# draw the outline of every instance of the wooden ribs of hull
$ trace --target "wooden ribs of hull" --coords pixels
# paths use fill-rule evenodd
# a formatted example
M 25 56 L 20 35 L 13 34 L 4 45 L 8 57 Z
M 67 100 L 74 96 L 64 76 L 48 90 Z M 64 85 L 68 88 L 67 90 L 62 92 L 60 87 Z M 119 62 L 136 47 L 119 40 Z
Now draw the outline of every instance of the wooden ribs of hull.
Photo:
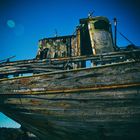
M 23 77 L 10 79 L 0 80 L 0 93 L 3 94 L 29 94 L 50 93 L 63 92 L 68 91 L 77 90 L 77 92 L 83 89 L 87 89 L 88 90 L 101 88 L 102 89 L 120 86 L 135 85 L 139 86 L 140 84 L 140 63 L 138 62 L 126 62 L 128 63 L 123 63 L 111 65 L 101 66 L 94 68 L 66 71 L 58 72 L 54 72 L 46 74 L 38 75 L 27 77 Z
M 95 139 L 96 140 L 104 138 L 108 139 L 112 138 L 121 139 L 133 139 L 140 138 L 139 132 L 140 128 L 140 87 L 114 89 L 102 91 L 94 91 L 82 93 L 69 93 L 41 95 L 9 95 L 5 96 L 4 105 L 2 109 L 5 114 L 14 119 L 18 122 L 23 126 L 38 136 L 42 139 L 46 139 L 63 140 L 67 139 L 68 140 L 78 139 L 79 138 L 83 140 Z
M 111 65 L 101 66 L 94 68 L 75 70 L 51 73 L 11 79 L 4 79 L 0 81 L 0 107 L 3 112 L 18 122 L 23 126 L 38 136 L 42 139 L 67 140 L 79 139 L 83 140 L 96 139 L 94 140 L 103 139 L 108 139 L 113 138 L 126 140 L 131 139 L 139 139 L 140 137 L 139 133 L 140 127 L 140 62 L 127 62 Z

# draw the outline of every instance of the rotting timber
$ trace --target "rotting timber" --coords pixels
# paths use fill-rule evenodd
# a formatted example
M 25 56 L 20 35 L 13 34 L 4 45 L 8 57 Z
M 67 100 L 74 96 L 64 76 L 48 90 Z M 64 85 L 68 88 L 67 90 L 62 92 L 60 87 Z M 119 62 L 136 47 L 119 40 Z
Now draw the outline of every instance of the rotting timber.
M 35 59 L 9 62 L 4 62 L 0 64 L 0 110 L 8 116 L 21 124 L 25 128 L 30 131 L 43 140 L 72 140 L 76 139 L 87 140 L 96 140 L 113 139 L 132 140 L 140 138 L 140 50 L 135 45 L 119 51 L 113 42 L 111 27 L 107 18 L 103 17 L 90 17 L 85 19 L 81 19 L 76 31 L 76 35 L 50 38 L 39 40 L 39 47 L 37 55 Z M 86 67 L 87 60 L 91 66 Z

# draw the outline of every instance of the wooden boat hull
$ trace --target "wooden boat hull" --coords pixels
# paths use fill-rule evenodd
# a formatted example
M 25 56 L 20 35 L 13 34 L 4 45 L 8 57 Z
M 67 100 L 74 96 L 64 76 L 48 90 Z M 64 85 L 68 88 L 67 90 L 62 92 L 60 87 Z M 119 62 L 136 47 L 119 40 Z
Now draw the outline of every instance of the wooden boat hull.
M 31 77 L 25 77 L 10 79 L 1 80 L 0 83 L 1 88 L 0 91 L 0 107 L 1 111 L 18 122 L 24 127 L 32 132 L 42 139 L 59 140 L 69 140 L 78 139 L 87 140 L 92 139 L 96 140 L 101 139 L 140 139 L 140 75 L 139 62 L 127 62 L 123 63 L 116 64 L 87 69 L 75 70 L 63 72 L 59 72 L 40 75 L 36 75 Z

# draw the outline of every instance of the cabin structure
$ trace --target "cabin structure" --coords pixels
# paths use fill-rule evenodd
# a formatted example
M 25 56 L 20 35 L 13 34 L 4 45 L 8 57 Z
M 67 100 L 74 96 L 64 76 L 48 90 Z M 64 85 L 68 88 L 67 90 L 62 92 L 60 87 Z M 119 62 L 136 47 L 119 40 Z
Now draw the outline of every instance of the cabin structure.
M 57 58 L 68 57 L 76 56 L 89 55 L 104 54 L 102 53 L 112 52 L 114 51 L 114 47 L 112 35 L 112 31 L 111 26 L 108 19 L 105 17 L 89 17 L 91 18 L 80 19 L 79 22 L 79 26 L 77 26 L 76 31 L 76 35 L 63 36 L 48 38 L 46 38 L 39 40 L 38 47 L 37 59 Z

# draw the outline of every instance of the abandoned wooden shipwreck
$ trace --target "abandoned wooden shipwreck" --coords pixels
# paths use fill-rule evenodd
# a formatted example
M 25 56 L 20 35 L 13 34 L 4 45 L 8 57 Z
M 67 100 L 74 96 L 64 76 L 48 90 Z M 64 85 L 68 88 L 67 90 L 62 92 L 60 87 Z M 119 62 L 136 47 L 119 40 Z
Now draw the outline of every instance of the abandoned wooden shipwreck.
M 106 17 L 89 17 L 80 20 L 80 23 L 76 30 L 76 35 L 64 36 L 58 36 L 51 38 L 47 38 L 39 40 L 39 47 L 37 55 L 35 59 L 9 62 L 4 62 L 0 64 L 0 111 L 21 124 L 22 127 L 30 131 L 43 140 L 72 140 L 76 139 L 87 140 L 121 139 L 126 140 L 131 139 L 140 139 L 140 49 L 135 46 L 131 45 L 123 49 L 118 49 L 116 46 L 116 39 L 113 41 L 111 25 Z

